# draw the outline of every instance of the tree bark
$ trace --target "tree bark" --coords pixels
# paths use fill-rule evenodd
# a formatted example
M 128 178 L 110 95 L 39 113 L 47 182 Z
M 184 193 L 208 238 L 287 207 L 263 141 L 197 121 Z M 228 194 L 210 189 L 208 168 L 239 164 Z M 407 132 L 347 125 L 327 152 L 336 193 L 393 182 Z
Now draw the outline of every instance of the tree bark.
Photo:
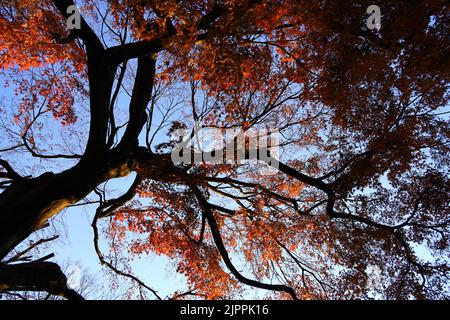
M 0 291 L 40 291 L 44 290 L 51 294 L 64 297 L 70 300 L 83 300 L 85 299 L 74 290 L 68 287 L 66 277 L 57 264 L 50 262 L 34 262 L 30 263 L 26 263 L 10 265 L 4 265 L 0 263 Z
M 84 198 L 100 184 L 108 179 L 127 176 L 133 169 L 128 156 L 117 153 L 111 152 L 100 159 L 82 160 L 76 166 L 61 173 L 45 173 L 39 177 L 17 181 L 0 195 L 0 261 L 4 258 L 11 250 L 54 216 L 70 205 L 76 203 Z

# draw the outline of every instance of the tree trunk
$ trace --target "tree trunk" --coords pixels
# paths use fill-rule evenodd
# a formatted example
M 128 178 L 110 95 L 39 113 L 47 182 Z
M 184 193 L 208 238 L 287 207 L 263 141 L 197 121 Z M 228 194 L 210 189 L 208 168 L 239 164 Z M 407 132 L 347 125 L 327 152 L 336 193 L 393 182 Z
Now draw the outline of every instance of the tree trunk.
M 109 160 L 83 160 L 72 168 L 58 174 L 46 173 L 36 178 L 20 180 L 15 183 L 0 195 L 0 261 L 16 246 L 32 233 L 41 227 L 51 218 L 69 206 L 76 203 L 84 198 L 101 183 L 109 179 L 128 175 L 131 171 L 131 166 L 127 157 L 116 154 L 103 158 Z

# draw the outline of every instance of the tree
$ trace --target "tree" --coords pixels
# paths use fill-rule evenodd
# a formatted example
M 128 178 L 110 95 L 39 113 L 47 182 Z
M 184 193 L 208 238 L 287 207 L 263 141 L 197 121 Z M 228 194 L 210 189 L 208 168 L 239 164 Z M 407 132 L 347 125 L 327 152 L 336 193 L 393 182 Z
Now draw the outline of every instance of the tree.
M 271 291 L 278 298 L 366 298 L 374 295 L 389 298 L 444 298 L 448 292 L 448 153 L 449 35 L 448 8 L 443 1 L 383 1 L 381 30 L 366 29 L 368 1 L 232 0 L 79 1 L 81 28 L 69 30 L 66 23 L 73 13 L 73 0 L 0 1 L 0 64 L 6 84 L 13 87 L 16 94 L 10 113 L 3 104 L 0 187 L 0 290 L 14 291 L 24 288 L 23 284 L 5 279 L 29 279 L 28 287 L 77 299 L 79 295 L 66 289 L 63 272 L 53 263 L 6 264 L 7 256 L 18 245 L 67 207 L 94 202 L 100 203 L 93 221 L 95 247 L 101 262 L 119 274 L 130 278 L 143 287 L 158 294 L 129 272 L 120 271 L 100 250 L 97 224 L 102 220 L 115 249 L 127 247 L 135 255 L 151 252 L 170 257 L 187 279 L 191 290 L 174 298 L 192 295 L 212 299 L 235 296 L 242 284 Z M 278 130 L 280 157 L 272 164 L 277 170 L 273 175 L 258 175 L 261 162 L 227 164 L 197 163 L 173 163 L 171 155 L 178 142 L 172 138 L 177 129 L 193 129 L 193 121 L 201 123 L 203 129 Z M 131 175 L 136 179 L 124 194 L 113 198 L 105 189 L 106 182 Z M 380 270 L 380 288 L 367 288 L 370 267 Z M 14 168 L 20 157 L 30 157 L 31 172 L 20 172 Z M 56 288 L 42 269 L 61 279 Z M 235 152 L 218 148 L 216 154 Z M 426 262 L 423 251 L 434 257 Z

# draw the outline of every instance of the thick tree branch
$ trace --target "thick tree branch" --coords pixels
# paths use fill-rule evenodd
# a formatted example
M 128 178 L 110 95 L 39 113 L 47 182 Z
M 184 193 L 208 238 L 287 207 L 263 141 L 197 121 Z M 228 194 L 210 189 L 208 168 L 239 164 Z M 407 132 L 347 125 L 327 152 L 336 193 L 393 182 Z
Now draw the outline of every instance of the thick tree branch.
M 1 166 L 6 170 L 7 176 L 13 180 L 19 180 L 23 179 L 23 177 L 15 171 L 7 161 L 0 159 L 0 166 Z
M 109 61 L 114 65 L 118 65 L 123 62 L 129 60 L 138 58 L 151 57 L 164 49 L 165 46 L 167 45 L 164 40 L 158 39 L 148 41 L 140 41 L 132 43 L 111 47 L 106 50 L 106 55 Z
M 68 287 L 66 277 L 57 264 L 50 262 L 35 261 L 35 262 L 8 265 L 6 264 L 0 263 L 0 291 L 45 291 L 51 294 L 64 297 L 70 300 L 83 300 L 85 299 L 74 290 Z
M 101 41 L 95 33 L 89 26 L 83 17 L 81 17 L 81 29 L 70 31 L 82 40 L 86 47 L 88 62 L 88 72 L 90 95 L 90 111 L 91 117 L 88 141 L 84 158 L 91 157 L 99 157 L 103 156 L 106 150 L 106 144 L 109 115 L 109 110 L 112 88 L 114 82 L 114 78 L 118 65 L 111 65 L 105 55 L 105 50 Z M 73 0 L 53 0 L 53 2 L 60 12 L 65 18 L 69 18 L 67 11 L 68 7 L 74 5 Z

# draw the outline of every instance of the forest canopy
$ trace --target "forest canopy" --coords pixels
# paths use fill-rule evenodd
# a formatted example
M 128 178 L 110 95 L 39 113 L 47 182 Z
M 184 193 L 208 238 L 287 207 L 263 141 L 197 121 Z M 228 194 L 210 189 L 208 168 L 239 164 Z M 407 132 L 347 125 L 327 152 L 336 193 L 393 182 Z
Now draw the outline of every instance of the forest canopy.
M 443 0 L 414 1 L 390 0 L 380 2 L 381 28 L 368 28 L 368 8 L 374 1 L 238 0 L 45 0 L 0 0 L 0 260 L 0 293 L 39 291 L 69 299 L 83 299 L 83 294 L 69 287 L 62 268 L 35 249 L 45 244 L 50 251 L 52 238 L 46 237 L 53 220 L 68 208 L 84 206 L 91 208 L 93 239 L 91 248 L 107 270 L 134 283 L 143 297 L 163 298 L 130 267 L 131 260 L 148 253 L 167 257 L 178 273 L 184 276 L 189 290 L 175 292 L 170 298 L 222 299 L 243 297 L 244 288 L 262 289 L 263 296 L 275 299 L 449 299 L 449 93 L 450 67 L 449 36 L 450 32 L 449 5 Z M 251 139 L 258 141 L 255 151 L 259 159 L 240 161 L 220 161 L 239 152 L 226 144 L 209 150 L 219 161 L 194 161 L 200 152 L 199 131 L 215 134 L 235 132 L 236 136 L 263 132 L 274 139 L 262 147 L 259 136 L 241 140 L 243 156 L 251 154 Z M 181 143 L 189 161 L 172 161 Z M 120 180 L 118 192 L 107 185 Z M 263 154 L 271 156 L 273 162 L 260 161 Z M 377 284 L 370 283 L 375 269 Z M 176 133 L 185 131 L 184 140 Z M 64 231 L 54 227 L 56 235 Z

